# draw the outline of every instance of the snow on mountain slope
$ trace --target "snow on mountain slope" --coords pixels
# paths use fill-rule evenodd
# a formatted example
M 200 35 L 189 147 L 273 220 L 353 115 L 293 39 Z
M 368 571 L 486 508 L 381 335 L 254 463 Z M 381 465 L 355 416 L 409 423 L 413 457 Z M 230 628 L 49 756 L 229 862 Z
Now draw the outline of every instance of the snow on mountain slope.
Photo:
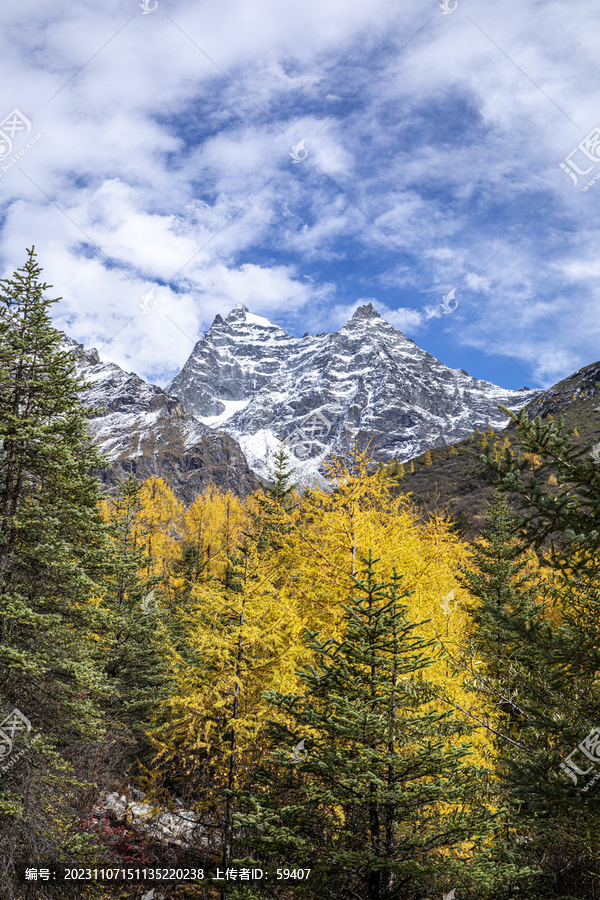
M 507 421 L 497 408 L 498 403 L 517 411 L 540 392 L 527 389 L 508 390 L 468 376 L 464 370 L 448 368 L 383 319 L 370 304 L 359 308 L 338 333 L 294 337 L 262 317 L 251 314 L 243 304 L 238 304 L 225 319 L 218 315 L 179 373 L 166 389 L 181 400 L 197 419 L 207 424 L 216 425 L 238 440 L 253 470 L 263 477 L 277 438 L 283 434 L 299 479 L 309 481 L 317 477 L 326 454 L 348 447 L 353 434 L 372 441 L 380 458 L 407 460 L 430 448 L 459 441 L 477 428 L 503 429 Z
M 62 346 L 72 351 L 76 357 L 77 373 L 92 385 L 82 396 L 84 404 L 96 411 L 89 423 L 89 430 L 100 451 L 109 461 L 109 466 L 101 476 L 109 487 L 122 482 L 131 472 L 141 480 L 153 475 L 162 476 L 179 497 L 189 502 L 211 483 L 243 496 L 255 490 L 258 484 L 235 440 L 223 432 L 217 432 L 195 419 L 176 397 L 170 396 L 161 388 L 146 382 L 135 374 L 126 372 L 113 363 L 102 363 L 95 349 L 89 350 L 67 338 Z

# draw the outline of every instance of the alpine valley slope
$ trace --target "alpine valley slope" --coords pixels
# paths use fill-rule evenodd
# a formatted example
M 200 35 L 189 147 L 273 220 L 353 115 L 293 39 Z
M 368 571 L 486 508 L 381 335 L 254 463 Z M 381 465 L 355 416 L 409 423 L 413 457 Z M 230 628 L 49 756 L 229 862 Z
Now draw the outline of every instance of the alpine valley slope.
M 370 304 L 360 307 L 339 332 L 295 337 L 238 303 L 225 319 L 217 315 L 210 329 L 195 347 L 180 373 L 166 387 L 204 424 L 226 432 L 238 441 L 253 471 L 264 478 L 277 439 L 283 436 L 299 481 L 307 483 L 319 478 L 319 471 L 328 452 L 346 449 L 354 435 L 372 442 L 378 458 L 405 461 L 431 448 L 452 444 L 468 436 L 475 428 L 501 430 L 508 420 L 497 408 L 498 403 L 517 411 L 540 393 L 531 389 L 507 390 L 469 376 L 464 370 L 448 368 L 383 319 Z
M 95 349 L 88 349 L 67 337 L 62 345 L 63 349 L 72 351 L 75 357 L 77 374 L 91 385 L 82 395 L 83 404 L 95 410 L 88 427 L 96 445 L 110 465 L 99 475 L 109 489 L 124 481 L 130 473 L 142 480 L 154 475 L 162 477 L 182 500 L 190 502 L 212 483 L 244 497 L 258 488 L 258 481 L 250 470 L 237 442 L 227 434 L 216 432 L 195 419 L 174 396 L 170 396 L 161 388 L 148 383 L 133 373 L 128 373 L 113 363 L 103 363 Z
M 456 521 L 460 533 L 470 540 L 478 536 L 484 523 L 487 502 L 491 499 L 498 485 L 498 479 L 481 460 L 473 457 L 483 453 L 486 444 L 493 455 L 502 453 L 503 444 L 508 441 L 512 454 L 520 454 L 518 429 L 511 423 L 501 435 L 474 435 L 450 447 L 434 449 L 430 455 L 431 461 L 427 463 L 421 455 L 413 461 L 413 472 L 405 471 L 404 477 L 394 473 L 390 473 L 397 483 L 397 490 L 411 494 L 412 499 L 426 516 L 435 513 L 447 513 Z M 600 448 L 600 361 L 586 366 L 542 392 L 524 408 L 529 420 L 564 417 L 564 430 L 570 433 L 570 441 L 591 453 Z M 536 480 L 542 492 L 557 496 L 562 487 L 553 484 L 554 469 L 539 466 L 540 461 L 533 458 L 529 460 L 528 476 Z M 508 503 L 517 507 L 517 495 L 507 493 Z

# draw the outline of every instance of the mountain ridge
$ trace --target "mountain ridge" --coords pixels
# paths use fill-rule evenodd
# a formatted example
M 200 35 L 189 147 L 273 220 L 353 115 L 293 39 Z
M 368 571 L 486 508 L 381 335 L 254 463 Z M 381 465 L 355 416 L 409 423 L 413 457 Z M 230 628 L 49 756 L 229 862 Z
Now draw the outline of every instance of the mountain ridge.
M 239 302 L 224 319 L 220 314 L 196 345 L 180 372 L 167 384 L 167 391 L 180 399 L 200 422 L 227 432 L 239 442 L 253 470 L 261 477 L 267 476 L 269 454 L 275 449 L 278 436 L 282 435 L 301 481 L 317 480 L 328 452 L 345 450 L 357 433 L 376 444 L 379 458 L 405 461 L 432 447 L 448 445 L 469 435 L 476 427 L 501 429 L 509 420 L 497 410 L 498 403 L 517 411 L 541 392 L 529 389 L 509 390 L 469 376 L 464 369 L 450 369 L 385 320 L 371 303 L 360 306 L 338 332 L 292 337 L 281 327 L 251 312 Z
M 259 484 L 235 440 L 222 432 L 216 432 L 193 417 L 179 399 L 133 373 L 126 372 L 114 363 L 103 363 L 96 349 L 87 349 L 69 337 L 61 345 L 74 354 L 77 374 L 89 385 L 82 395 L 82 402 L 94 411 L 87 428 L 101 453 L 107 460 L 109 465 L 98 474 L 109 490 L 115 489 L 131 473 L 142 481 L 153 475 L 162 477 L 182 500 L 190 502 L 211 484 L 244 496 L 256 490 Z
M 483 523 L 486 506 L 496 488 L 496 480 L 483 463 L 463 451 L 479 451 L 484 443 L 488 443 L 493 452 L 501 452 L 504 441 L 508 440 L 514 453 L 517 442 L 517 431 L 512 422 L 500 434 L 471 436 L 449 447 L 441 447 L 430 451 L 430 463 L 422 455 L 412 460 L 413 473 L 406 468 L 403 477 L 389 471 L 397 481 L 399 490 L 408 494 L 426 516 L 434 512 L 448 514 L 457 522 L 460 531 L 468 540 L 478 536 Z M 573 431 L 572 441 L 581 446 L 600 446 L 600 361 L 585 366 L 546 389 L 524 407 L 529 419 L 563 416 L 565 429 Z M 545 472 L 543 481 L 536 468 L 532 465 L 530 472 L 545 490 L 552 492 L 558 489 L 548 480 L 549 474 Z

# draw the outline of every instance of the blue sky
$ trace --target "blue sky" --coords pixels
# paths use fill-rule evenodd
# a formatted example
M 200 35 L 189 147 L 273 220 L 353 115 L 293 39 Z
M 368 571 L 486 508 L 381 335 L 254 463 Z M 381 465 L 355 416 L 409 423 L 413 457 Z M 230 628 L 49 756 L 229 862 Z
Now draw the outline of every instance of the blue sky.
M 224 315 L 239 301 L 295 334 L 338 330 L 358 305 L 369 301 L 393 324 L 447 364 L 507 387 L 546 386 L 600 357 L 600 180 L 584 188 L 600 169 L 597 51 L 600 35 L 600 5 L 588 1 L 458 0 L 411 0 L 350 4 L 335 0 L 218 0 L 146 0 L 147 13 L 138 1 L 75 4 L 28 0 L 3 11 L 0 64 L 3 86 L 0 130 L 13 142 L 0 147 L 0 263 L 5 276 L 23 262 L 25 247 L 35 244 L 46 279 L 63 298 L 55 310 L 55 324 L 108 359 L 162 385 L 176 373 L 217 313 Z M 560 166 L 581 143 L 571 165 L 572 177 Z

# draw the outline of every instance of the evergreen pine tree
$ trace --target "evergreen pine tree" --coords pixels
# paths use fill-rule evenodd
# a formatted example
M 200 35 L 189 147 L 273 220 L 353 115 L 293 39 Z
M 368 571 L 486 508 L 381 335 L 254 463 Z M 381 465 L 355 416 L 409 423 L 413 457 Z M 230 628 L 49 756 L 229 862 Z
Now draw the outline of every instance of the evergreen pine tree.
M 512 719 L 519 716 L 518 709 L 513 703 L 513 696 L 519 693 L 512 681 L 515 660 L 514 635 L 505 624 L 528 606 L 532 607 L 536 601 L 538 584 L 529 570 L 523 546 L 514 536 L 514 517 L 503 496 L 497 492 L 490 502 L 480 539 L 471 545 L 472 559 L 469 566 L 461 566 L 458 580 L 479 602 L 469 609 L 473 622 L 471 645 L 474 655 L 482 657 L 484 671 L 479 666 L 478 671 L 488 681 L 489 697 L 499 713 L 497 723 L 506 735 L 510 733 Z
M 494 458 L 487 447 L 479 457 L 500 478 L 499 487 L 516 497 L 519 511 L 513 525 L 514 535 L 520 535 L 520 547 L 533 547 L 550 567 L 538 577 L 537 590 L 527 592 L 509 612 L 495 618 L 501 627 L 503 654 L 510 653 L 511 682 L 519 688 L 503 699 L 510 701 L 513 730 L 503 736 L 499 772 L 514 805 L 522 807 L 514 822 L 522 821 L 527 858 L 544 874 L 530 886 L 534 896 L 579 897 L 592 897 L 599 880 L 591 875 L 600 860 L 594 836 L 600 832 L 600 802 L 593 778 L 597 772 L 600 755 L 594 751 L 594 729 L 597 725 L 600 691 L 597 674 L 600 667 L 600 580 L 597 563 L 600 538 L 600 476 L 593 451 L 573 443 L 563 431 L 564 419 L 529 421 L 524 410 L 517 415 L 503 409 L 514 421 L 521 452 L 515 455 L 507 448 L 502 458 Z M 548 470 L 556 474 L 559 490 L 547 491 Z M 529 459 L 537 457 L 540 463 L 531 471 Z M 547 892 L 549 881 L 556 893 Z
M 284 439 L 279 439 L 278 449 L 273 453 L 272 462 L 269 472 L 271 480 L 269 484 L 265 485 L 265 494 L 273 501 L 289 511 L 293 506 L 291 499 L 298 486 L 294 479 L 294 469 L 290 465 L 290 457 L 285 448 Z
M 427 653 L 429 643 L 418 635 L 418 624 L 410 622 L 399 575 L 387 583 L 377 581 L 376 561 L 370 553 L 362 579 L 352 578 L 352 593 L 346 605 L 347 625 L 343 639 L 322 641 L 314 632 L 307 637 L 316 661 L 300 674 L 306 686 L 304 695 L 269 693 L 268 697 L 280 719 L 271 723 L 272 756 L 255 772 L 255 789 L 241 795 L 237 823 L 247 835 L 238 844 L 238 856 L 247 853 L 273 867 L 303 867 L 311 870 L 309 884 L 287 881 L 287 890 L 318 898 L 367 898 L 371 900 L 411 900 L 449 889 L 467 868 L 459 862 L 465 848 L 471 872 L 480 871 L 479 841 L 492 821 L 473 805 L 475 782 L 465 762 L 468 751 L 459 722 L 431 708 L 432 693 L 423 673 L 432 662 Z
M 538 417 L 530 422 L 524 409 L 517 415 L 503 407 L 499 408 L 513 420 L 522 451 L 520 455 L 513 454 L 508 443 L 501 458 L 494 459 L 485 447 L 481 454 L 471 454 L 482 460 L 499 478 L 500 489 L 515 496 L 520 514 L 517 524 L 526 544 L 534 547 L 538 551 L 545 546 L 550 551 L 549 560 L 554 569 L 566 572 L 572 571 L 583 577 L 586 573 L 593 578 L 597 569 L 597 559 L 600 554 L 600 469 L 595 452 L 570 440 L 569 434 L 564 432 L 564 418 L 542 420 Z M 547 492 L 545 482 L 550 473 L 555 474 L 560 486 L 559 492 Z M 539 457 L 538 476 L 527 473 L 528 459 Z
M 253 539 L 258 542 L 258 548 L 262 551 L 280 549 L 282 537 L 289 532 L 289 515 L 295 506 L 294 499 L 298 486 L 294 479 L 294 471 L 290 464 L 290 458 L 285 449 L 284 439 L 280 437 L 278 449 L 273 453 L 271 465 L 269 469 L 270 482 L 263 483 L 263 493 L 257 493 L 255 497 L 257 509 L 251 511 L 255 524 Z
M 488 757 L 487 781 L 496 793 L 495 805 L 504 809 L 504 828 L 496 836 L 494 847 L 496 857 L 512 862 L 516 868 L 511 874 L 514 880 L 520 866 L 521 880 L 506 886 L 519 888 L 528 883 L 527 849 L 520 842 L 529 840 L 534 819 L 532 812 L 513 791 L 511 762 L 514 746 L 522 754 L 529 742 L 535 742 L 537 735 L 537 710 L 530 710 L 526 697 L 535 685 L 535 675 L 514 622 L 538 628 L 543 620 L 543 608 L 538 599 L 539 584 L 533 573 L 523 545 L 515 535 L 514 516 L 502 494 L 496 493 L 488 505 L 488 511 L 480 537 L 472 546 L 470 563 L 459 567 L 458 580 L 477 601 L 467 609 L 473 622 L 471 632 L 463 641 L 463 655 L 453 660 L 457 670 L 463 672 L 467 689 L 472 693 L 473 701 L 461 710 L 484 735 L 493 751 Z
M 80 403 L 81 382 L 75 377 L 73 353 L 60 348 L 65 336 L 51 326 L 50 307 L 55 302 L 43 296 L 47 290 L 32 247 L 24 266 L 0 283 L 0 719 L 17 707 L 41 737 L 23 761 L 2 775 L 0 809 L 0 895 L 8 899 L 14 896 L 11 878 L 16 863 L 56 856 L 72 825 L 73 814 L 63 794 L 74 789 L 66 760 L 77 742 L 94 740 L 103 733 L 98 702 L 107 689 L 94 653 L 94 633 L 100 625 L 93 600 L 102 595 L 107 539 L 99 508 L 99 483 L 94 473 L 103 463 L 89 440 L 85 410 Z M 22 735 L 15 742 L 15 753 L 24 748 L 28 739 Z M 43 764 L 32 765 L 38 753 L 44 752 Z
M 0 281 L 0 576 L 0 662 L 5 674 L 1 687 L 5 703 L 25 702 L 34 717 L 36 710 L 53 730 L 63 727 L 70 732 L 94 730 L 98 720 L 93 701 L 99 678 L 83 639 L 90 632 L 90 597 L 101 592 L 106 536 L 99 510 L 99 483 L 94 473 L 103 463 L 89 442 L 86 413 L 79 400 L 82 384 L 74 375 L 75 362 L 70 351 L 60 349 L 64 336 L 51 326 L 49 310 L 53 301 L 43 297 L 49 285 L 41 282 L 33 248 L 24 266 L 9 279 Z

